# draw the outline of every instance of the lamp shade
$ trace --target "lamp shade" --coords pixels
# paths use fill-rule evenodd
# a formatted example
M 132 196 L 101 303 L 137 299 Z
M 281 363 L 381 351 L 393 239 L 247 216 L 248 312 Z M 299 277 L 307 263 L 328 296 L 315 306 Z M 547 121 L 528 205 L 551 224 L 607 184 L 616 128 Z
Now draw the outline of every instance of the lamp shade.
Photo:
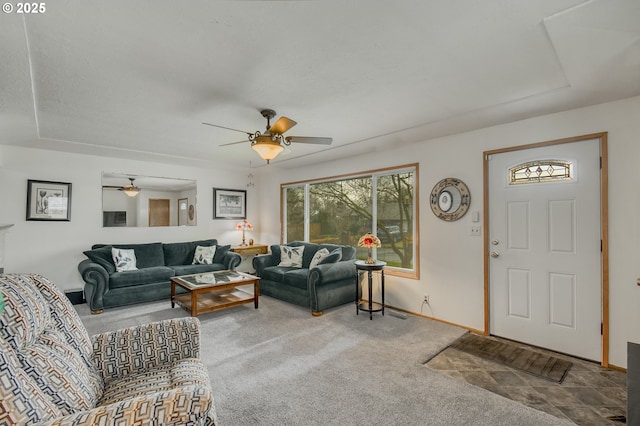
M 361 237 L 358 242 L 358 247 L 366 247 L 368 250 L 368 256 L 364 263 L 368 264 L 375 264 L 376 260 L 372 256 L 372 248 L 377 248 L 381 247 L 381 243 L 378 237 L 369 232 Z
M 141 190 L 141 188 L 136 186 L 134 186 L 134 178 L 129 178 L 130 182 L 131 183 L 122 187 L 118 189 L 121 191 L 129 197 L 134 197 L 138 195 Z
M 238 230 L 253 230 L 253 228 L 251 224 L 246 220 L 240 221 L 242 222 L 237 223 L 235 229 Z
M 135 187 L 130 187 L 132 188 L 125 188 L 121 189 L 122 192 L 129 197 L 134 197 L 138 195 L 140 191 L 140 189 Z
M 284 148 L 277 139 L 275 142 L 269 135 L 260 135 L 252 145 L 252 149 L 257 152 L 260 157 L 268 162 L 273 159 L 277 157 L 277 155 L 284 151 Z
M 365 247 L 370 248 L 374 247 L 378 248 L 381 247 L 381 243 L 378 237 L 374 235 L 372 233 L 368 233 L 359 238 L 358 245 L 360 247 Z

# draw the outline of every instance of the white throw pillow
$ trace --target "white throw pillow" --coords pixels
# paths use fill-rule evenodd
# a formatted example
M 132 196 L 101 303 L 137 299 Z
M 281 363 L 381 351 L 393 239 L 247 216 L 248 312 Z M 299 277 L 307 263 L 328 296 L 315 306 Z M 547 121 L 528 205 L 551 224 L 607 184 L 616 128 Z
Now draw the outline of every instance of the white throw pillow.
M 329 253 L 328 249 L 324 248 L 319 250 L 315 253 L 315 254 L 310 263 L 309 269 L 313 268 L 319 264 L 323 259 L 329 255 Z
M 208 264 L 206 265 L 212 264 L 216 249 L 216 245 L 212 246 L 198 246 L 196 247 L 192 264 Z
M 134 249 L 124 249 L 112 248 L 112 256 L 115 266 L 117 272 L 121 272 L 128 271 L 137 270 L 136 263 L 136 258 Z
M 304 246 L 293 247 L 287 246 L 280 246 L 281 250 L 281 260 L 278 266 L 294 267 L 301 268 L 303 258 Z

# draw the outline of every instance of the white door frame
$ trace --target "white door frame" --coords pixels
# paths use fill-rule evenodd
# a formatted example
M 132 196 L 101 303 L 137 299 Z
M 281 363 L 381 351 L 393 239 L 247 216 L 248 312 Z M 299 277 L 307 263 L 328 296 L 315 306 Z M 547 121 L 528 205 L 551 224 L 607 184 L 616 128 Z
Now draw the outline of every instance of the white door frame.
M 601 238 L 602 250 L 601 261 L 602 281 L 601 285 L 602 293 L 602 352 L 601 363 L 602 367 L 608 367 L 609 345 L 609 300 L 608 235 L 608 175 L 607 132 L 603 132 L 573 137 L 487 151 L 483 152 L 483 205 L 484 247 L 483 251 L 484 257 L 484 334 L 488 335 L 490 331 L 489 317 L 490 319 L 489 286 L 490 282 L 489 241 L 490 232 L 489 227 L 489 178 L 488 173 L 489 169 L 488 158 L 492 155 L 508 152 L 575 142 L 596 139 L 600 141 L 601 165 Z

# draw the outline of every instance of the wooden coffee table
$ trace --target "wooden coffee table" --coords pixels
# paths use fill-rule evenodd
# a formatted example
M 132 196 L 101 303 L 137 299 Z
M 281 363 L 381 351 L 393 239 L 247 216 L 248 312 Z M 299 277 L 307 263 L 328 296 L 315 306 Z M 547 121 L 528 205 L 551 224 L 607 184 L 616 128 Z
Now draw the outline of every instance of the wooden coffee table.
M 194 318 L 200 314 L 253 302 L 254 308 L 258 310 L 259 290 L 259 284 L 260 278 L 249 274 L 235 271 L 225 270 L 198 274 L 179 276 L 171 278 L 171 307 L 174 308 L 176 303 L 189 311 Z M 237 287 L 251 284 L 255 287 L 252 294 Z M 188 293 L 176 294 L 176 286 L 182 287 Z

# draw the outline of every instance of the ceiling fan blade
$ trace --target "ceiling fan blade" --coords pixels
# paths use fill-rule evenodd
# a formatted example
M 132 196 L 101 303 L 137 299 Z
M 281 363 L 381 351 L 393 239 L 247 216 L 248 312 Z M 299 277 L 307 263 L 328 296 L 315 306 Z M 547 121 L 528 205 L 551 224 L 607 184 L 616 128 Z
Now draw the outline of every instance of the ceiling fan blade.
M 239 132 L 244 133 L 250 136 L 251 132 L 249 132 L 232 128 L 224 126 L 214 124 L 203 122 L 202 124 L 210 126 L 224 129 Z
M 282 134 L 297 124 L 298 123 L 282 115 L 268 130 L 271 134 L 277 133 L 278 134 Z
M 315 144 L 330 145 L 332 142 L 332 138 L 328 137 L 316 137 L 294 136 L 288 136 L 285 138 L 287 142 L 304 143 Z
M 222 146 L 220 147 L 225 146 L 237 144 L 248 142 L 250 141 L 247 139 L 244 140 L 230 143 L 229 143 L 218 145 L 220 146 Z

